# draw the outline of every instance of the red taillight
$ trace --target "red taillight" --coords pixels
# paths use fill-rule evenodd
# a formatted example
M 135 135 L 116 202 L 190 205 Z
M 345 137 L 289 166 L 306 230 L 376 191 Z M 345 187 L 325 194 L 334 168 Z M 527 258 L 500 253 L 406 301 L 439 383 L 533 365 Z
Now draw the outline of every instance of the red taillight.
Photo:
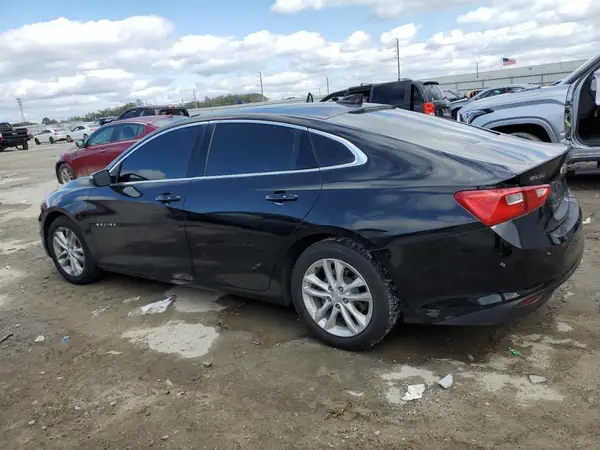
M 490 227 L 516 218 L 528 213 L 538 208 L 544 204 L 550 192 L 550 185 L 539 185 L 535 186 L 513 188 L 480 190 L 470 191 L 462 191 L 455 193 L 455 198 L 457 202 L 486 225 Z
M 435 115 L 435 108 L 434 104 L 430 102 L 426 102 L 425 104 L 424 102 L 424 113 L 430 115 Z

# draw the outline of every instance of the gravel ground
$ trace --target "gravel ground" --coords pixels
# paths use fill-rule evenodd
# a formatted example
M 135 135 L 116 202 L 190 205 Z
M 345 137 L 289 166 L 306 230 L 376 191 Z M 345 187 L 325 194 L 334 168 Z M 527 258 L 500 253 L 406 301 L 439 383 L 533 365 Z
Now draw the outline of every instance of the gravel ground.
M 12 333 L 0 346 L 0 448 L 5 449 L 353 449 L 600 449 L 600 318 L 600 178 L 577 178 L 569 182 L 591 224 L 585 226 L 586 248 L 582 266 L 545 307 L 520 321 L 496 328 L 462 328 L 399 326 L 376 349 L 360 354 L 329 349 L 308 337 L 293 311 L 231 296 L 110 275 L 92 286 L 76 287 L 61 278 L 39 244 L 37 218 L 40 202 L 46 193 L 57 186 L 53 172 L 54 157 L 67 148 L 65 143 L 0 154 L 0 338 Z M 165 298 L 170 293 L 178 299 L 164 314 L 137 315 L 140 306 Z M 410 402 L 401 401 L 408 385 L 425 383 L 424 398 Z M 455 381 L 450 389 L 442 389 L 436 381 L 451 372 Z M 547 378 L 545 383 L 532 384 L 530 374 Z M 520 351 L 521 355 L 512 355 L 509 348 Z

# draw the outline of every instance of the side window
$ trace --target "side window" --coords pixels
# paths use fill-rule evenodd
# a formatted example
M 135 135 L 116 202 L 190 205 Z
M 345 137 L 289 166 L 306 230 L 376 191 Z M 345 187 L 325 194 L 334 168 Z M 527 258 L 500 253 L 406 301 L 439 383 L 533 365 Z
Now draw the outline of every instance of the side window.
M 191 126 L 172 130 L 146 142 L 126 157 L 120 165 L 119 176 L 119 182 L 128 182 L 150 180 L 176 179 L 185 177 L 192 152 L 198 136 L 205 132 L 207 126 Z
M 112 135 L 115 128 L 115 126 L 108 126 L 100 129 L 89 137 L 86 143 L 88 146 L 92 146 L 104 144 L 111 142 Z
M 424 99 L 420 89 L 415 85 L 411 85 L 412 95 L 412 101 L 416 103 L 423 103 Z
M 144 126 L 140 124 L 130 123 L 122 124 L 116 126 L 115 135 L 112 141 L 114 142 L 130 140 L 134 139 L 142 133 Z
M 400 82 L 394 82 L 376 86 L 373 87 L 371 97 L 371 102 L 376 103 L 396 105 L 403 104 L 406 102 L 406 83 Z
M 137 117 L 139 116 L 140 110 L 138 109 L 134 109 L 130 111 L 129 111 L 126 113 L 121 117 L 120 116 L 120 120 L 132 118 Z
M 155 115 L 154 110 L 152 109 L 144 109 L 142 112 L 141 116 L 151 116 Z
M 311 133 L 311 139 L 313 147 L 315 153 L 319 164 L 321 168 L 346 164 L 354 162 L 355 158 L 354 154 L 343 144 L 335 140 L 316 133 Z
M 285 171 L 292 169 L 292 162 L 295 151 L 301 139 L 303 131 L 290 127 L 267 124 L 249 123 L 218 123 L 215 127 L 213 134 L 206 167 L 206 176 L 261 173 Z

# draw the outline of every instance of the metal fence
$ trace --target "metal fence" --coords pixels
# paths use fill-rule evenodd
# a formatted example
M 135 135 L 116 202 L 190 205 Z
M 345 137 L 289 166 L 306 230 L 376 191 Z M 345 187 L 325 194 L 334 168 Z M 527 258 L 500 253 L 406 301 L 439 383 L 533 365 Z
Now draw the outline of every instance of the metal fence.
M 522 84 L 545 85 L 561 80 L 571 73 L 571 71 L 565 71 L 561 72 L 547 73 L 541 74 L 485 78 L 475 78 L 468 80 L 464 80 L 448 83 L 440 83 L 440 87 L 444 90 L 451 89 L 455 89 L 461 91 L 465 91 L 492 87 L 511 84 Z

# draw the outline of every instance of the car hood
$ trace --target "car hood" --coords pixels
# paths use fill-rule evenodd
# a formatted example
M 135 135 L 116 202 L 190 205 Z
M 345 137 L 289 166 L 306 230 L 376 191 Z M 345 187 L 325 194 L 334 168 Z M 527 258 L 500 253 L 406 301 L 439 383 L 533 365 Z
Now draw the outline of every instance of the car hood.
M 525 90 L 520 92 L 504 94 L 499 95 L 472 101 L 463 107 L 462 112 L 481 109 L 494 109 L 494 107 L 505 107 L 521 103 L 538 101 L 546 98 L 551 99 L 555 98 L 564 100 L 568 86 L 560 85 L 529 90 Z

